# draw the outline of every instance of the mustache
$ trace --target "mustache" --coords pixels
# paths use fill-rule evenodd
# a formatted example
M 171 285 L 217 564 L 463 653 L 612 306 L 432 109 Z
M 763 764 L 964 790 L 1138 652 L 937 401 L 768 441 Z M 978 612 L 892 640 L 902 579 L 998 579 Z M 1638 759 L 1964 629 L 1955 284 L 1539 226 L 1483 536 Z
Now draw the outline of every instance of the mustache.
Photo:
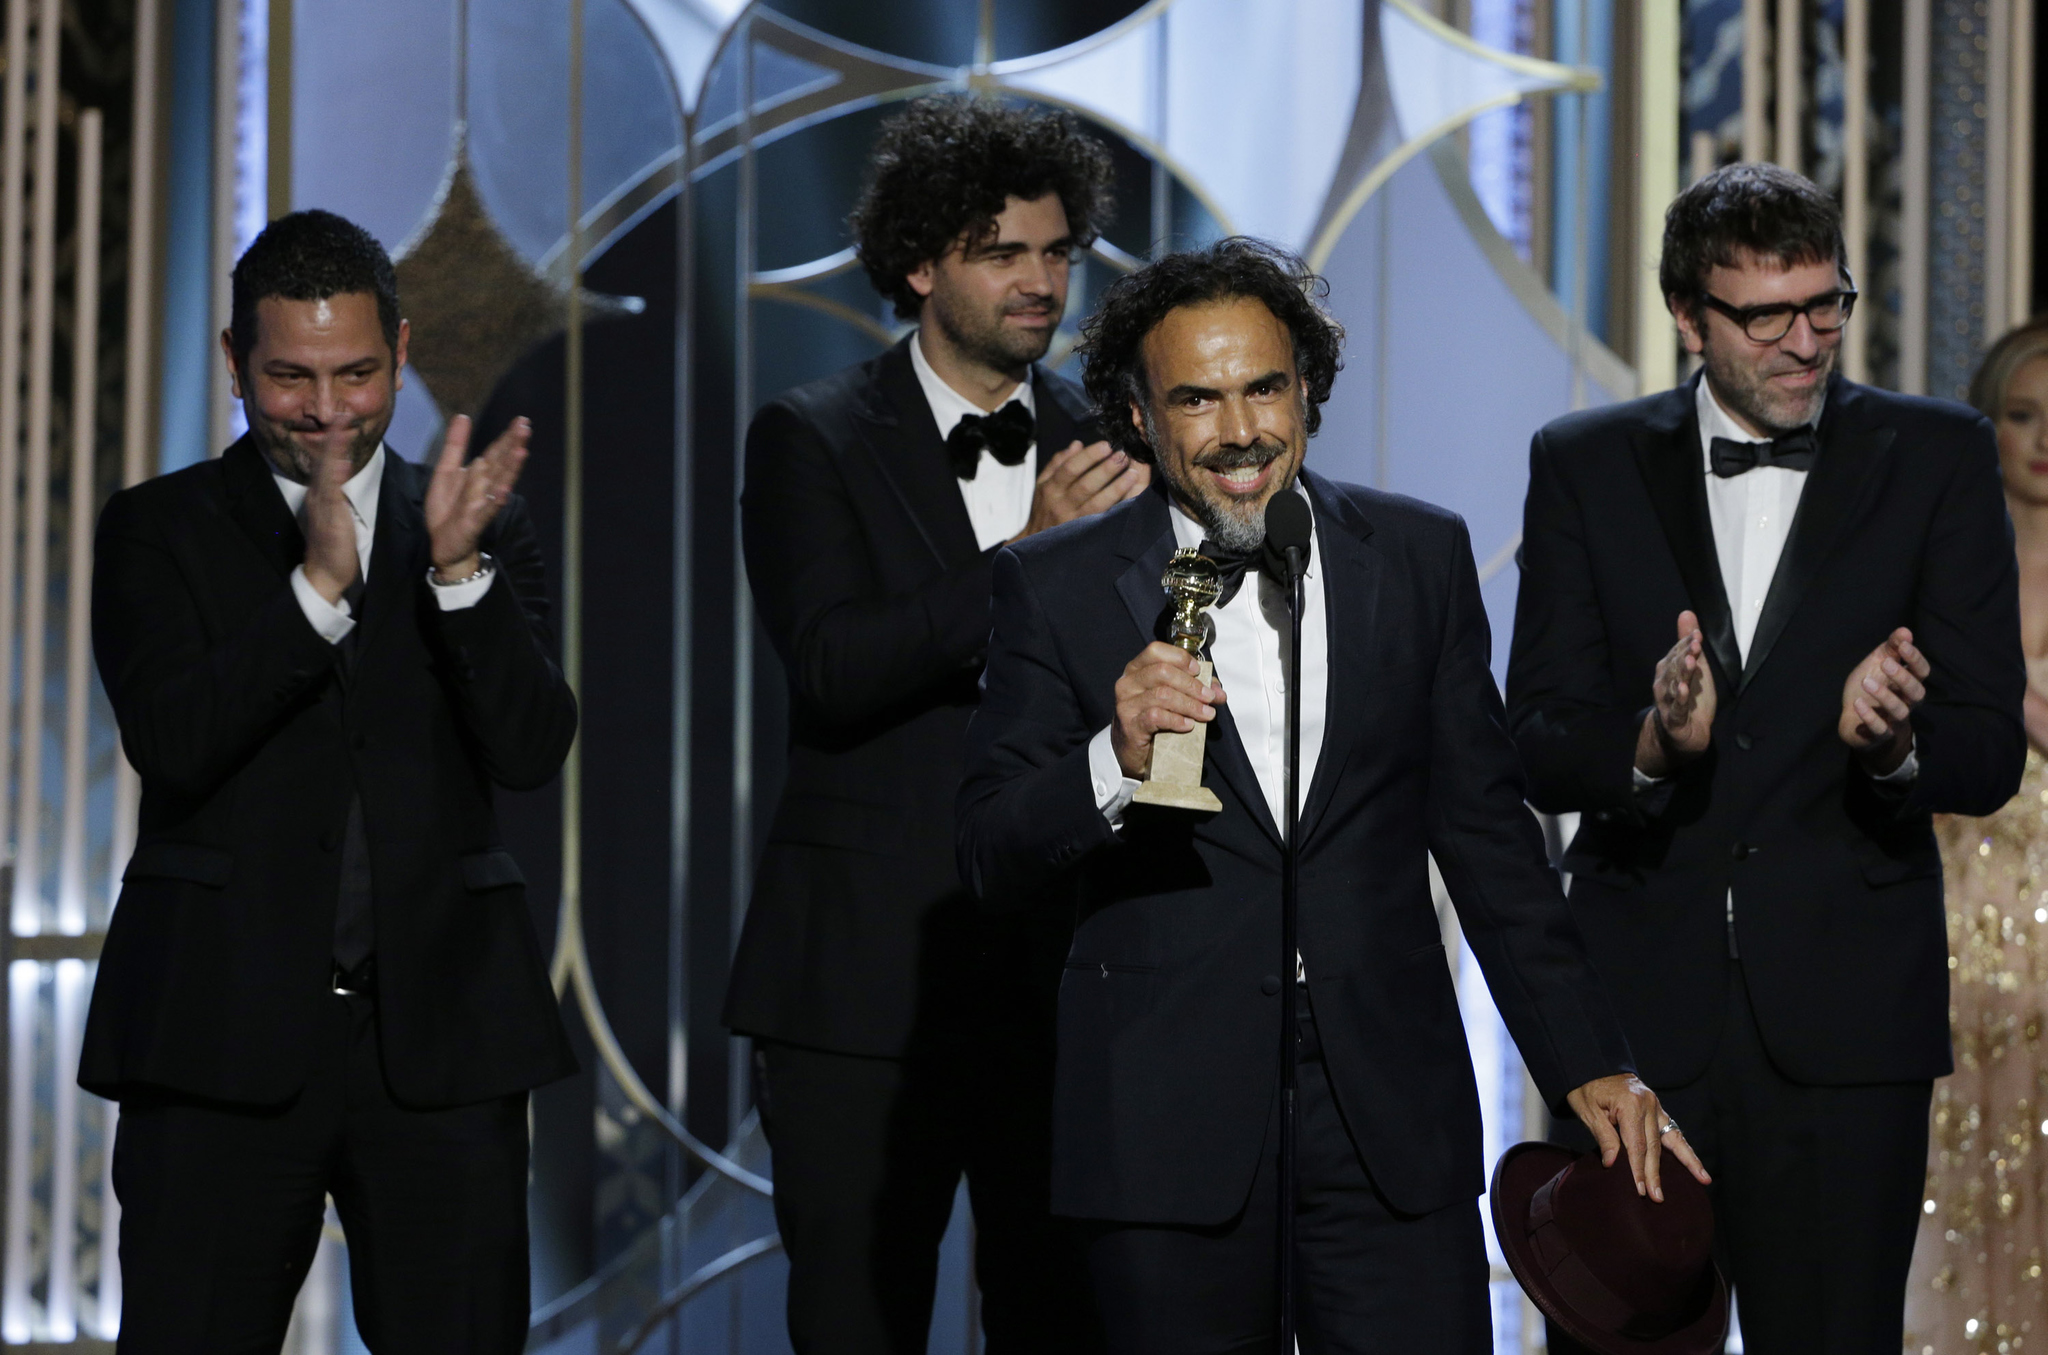
M 1281 455 L 1283 450 L 1278 444 L 1265 439 L 1244 446 L 1224 448 L 1197 456 L 1193 464 L 1199 469 L 1222 471 L 1265 465 Z

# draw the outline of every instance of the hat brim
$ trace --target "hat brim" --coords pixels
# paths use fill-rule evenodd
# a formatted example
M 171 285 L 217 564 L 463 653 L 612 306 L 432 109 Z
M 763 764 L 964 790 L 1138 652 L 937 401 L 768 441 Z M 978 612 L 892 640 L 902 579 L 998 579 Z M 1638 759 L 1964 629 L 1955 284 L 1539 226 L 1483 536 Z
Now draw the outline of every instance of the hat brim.
M 1513 1274 L 1536 1306 L 1570 1335 L 1602 1355 L 1719 1355 L 1724 1346 L 1729 1317 L 1729 1295 L 1724 1276 L 1713 1266 L 1714 1294 L 1701 1315 L 1682 1329 L 1654 1339 L 1641 1339 L 1606 1330 L 1577 1311 L 1551 1284 L 1537 1258 L 1527 1230 L 1530 1202 L 1537 1191 L 1579 1156 L 1576 1152 L 1553 1144 L 1529 1141 L 1508 1149 L 1496 1167 L 1490 1192 L 1490 1207 L 1498 1242 Z

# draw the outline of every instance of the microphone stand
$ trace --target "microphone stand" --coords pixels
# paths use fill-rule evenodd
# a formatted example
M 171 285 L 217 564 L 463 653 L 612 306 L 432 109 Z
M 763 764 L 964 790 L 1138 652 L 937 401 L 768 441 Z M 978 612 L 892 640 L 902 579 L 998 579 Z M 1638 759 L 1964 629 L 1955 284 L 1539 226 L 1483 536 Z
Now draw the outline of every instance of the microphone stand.
M 1283 1014 L 1280 1045 L 1280 1135 L 1278 1161 L 1280 1217 L 1278 1235 L 1280 1302 L 1280 1355 L 1296 1355 L 1295 1270 L 1295 1215 L 1297 1191 L 1297 1064 L 1299 1033 L 1298 855 L 1297 838 L 1299 811 L 1300 705 L 1302 650 L 1301 630 L 1307 551 L 1297 545 L 1285 549 L 1288 582 L 1290 663 L 1285 698 L 1286 725 L 1281 893 L 1281 926 Z

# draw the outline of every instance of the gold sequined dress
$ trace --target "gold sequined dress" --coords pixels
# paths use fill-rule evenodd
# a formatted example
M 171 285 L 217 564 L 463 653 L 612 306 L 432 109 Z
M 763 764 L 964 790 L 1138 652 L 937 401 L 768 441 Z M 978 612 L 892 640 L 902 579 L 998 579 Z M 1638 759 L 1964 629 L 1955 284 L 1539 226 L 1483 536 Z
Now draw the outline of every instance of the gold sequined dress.
M 1935 1084 L 1925 1203 L 1908 1289 L 1905 1350 L 1911 1355 L 2048 1355 L 2048 1181 L 2048 1052 L 2041 1040 L 2048 1007 L 2048 760 L 2030 749 L 2019 793 L 1987 819 L 1939 816 L 1935 825 L 1943 859 L 1951 974 L 1951 1023 L 1957 1071 Z M 2035 689 L 2048 694 L 2048 663 L 2029 662 Z

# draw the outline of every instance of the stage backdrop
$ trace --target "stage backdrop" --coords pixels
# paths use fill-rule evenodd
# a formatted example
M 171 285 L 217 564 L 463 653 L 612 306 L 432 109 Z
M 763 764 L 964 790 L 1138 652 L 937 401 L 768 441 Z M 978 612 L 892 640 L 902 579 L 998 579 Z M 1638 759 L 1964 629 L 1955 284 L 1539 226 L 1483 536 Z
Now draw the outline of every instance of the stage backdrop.
M 231 0 L 210 32 L 218 123 L 216 264 L 282 209 L 321 206 L 362 221 L 395 253 L 415 341 L 393 446 L 418 459 L 453 413 L 476 414 L 486 438 L 517 413 L 536 423 L 528 477 L 585 717 L 577 755 L 556 788 L 506 799 L 505 816 L 578 1038 L 584 1073 L 534 1098 L 534 1350 L 661 1349 L 781 1351 L 781 1274 L 744 1048 L 717 1025 L 727 966 L 783 760 L 783 682 L 754 618 L 735 533 L 739 445 L 750 414 L 780 390 L 874 354 L 901 331 L 852 261 L 844 225 L 876 125 L 906 98 L 947 89 L 1071 108 L 1113 151 L 1118 220 L 1081 263 L 1057 364 L 1102 285 L 1162 250 L 1248 232 L 1303 252 L 1324 273 L 1351 341 L 1312 462 L 1327 474 L 1421 496 L 1466 515 L 1504 657 L 1528 437 L 1550 417 L 1635 393 L 1636 374 L 1602 344 L 1596 307 L 1609 263 L 1586 188 L 1605 180 L 1557 165 L 1544 149 L 1553 117 L 1598 118 L 1607 49 L 1581 44 L 1568 65 L 1534 58 L 1516 0 L 1470 0 L 1471 37 L 1410 0 L 903 0 L 886 6 L 840 0 Z M 1492 1152 L 1542 1131 L 1539 1104 L 1443 906 Z M 343 1241 L 325 1244 L 292 1338 L 300 1352 L 353 1350 Z M 932 1350 L 977 1350 L 964 1206 L 948 1242 Z M 237 426 L 219 396 L 163 415 L 166 466 L 210 454 Z M 1501 1351 L 1525 1350 L 1538 1334 L 1504 1269 L 1493 1290 Z M 216 319 L 199 300 L 165 320 L 165 345 L 191 346 Z M 1574 140 L 1605 166 L 1605 142 Z

